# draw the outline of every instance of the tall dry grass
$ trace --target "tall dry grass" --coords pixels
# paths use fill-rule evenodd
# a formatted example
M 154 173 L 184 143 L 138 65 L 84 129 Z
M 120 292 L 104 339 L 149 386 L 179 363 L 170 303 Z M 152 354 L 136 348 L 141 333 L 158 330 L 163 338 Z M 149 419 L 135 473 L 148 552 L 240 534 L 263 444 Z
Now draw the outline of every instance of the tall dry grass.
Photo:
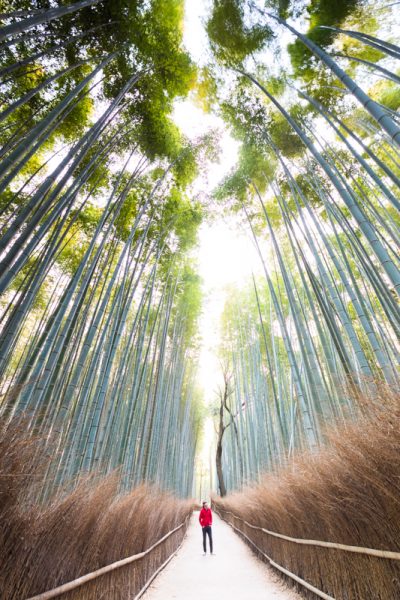
M 15 424 L 7 429 L 0 429 L 0 587 L 2 600 L 21 600 L 51 589 L 116 561 L 144 551 L 185 520 L 194 507 L 191 501 L 179 500 L 150 486 L 142 485 L 123 495 L 118 494 L 118 476 L 112 476 L 100 481 L 84 480 L 71 491 L 58 494 L 42 505 L 35 500 L 45 477 L 46 463 L 43 459 L 40 440 L 28 439 L 21 424 Z M 151 576 L 180 544 L 185 532 L 185 527 L 175 533 L 148 555 L 138 561 L 102 576 L 62 596 L 66 600 L 115 600 L 133 598 Z
M 250 523 L 292 537 L 326 541 L 377 549 L 400 552 L 400 396 L 382 385 L 373 399 L 358 397 L 359 415 L 357 419 L 328 431 L 328 446 L 317 453 L 305 453 L 281 471 L 264 477 L 260 484 L 224 499 L 214 498 L 214 506 L 219 510 L 229 510 Z M 279 539 L 252 529 L 222 511 L 221 516 L 242 530 L 264 552 L 276 562 L 329 595 L 341 600 L 394 600 L 400 598 L 400 561 L 385 559 L 327 548 L 301 545 Z M 313 593 L 285 578 L 308 598 L 316 598 Z

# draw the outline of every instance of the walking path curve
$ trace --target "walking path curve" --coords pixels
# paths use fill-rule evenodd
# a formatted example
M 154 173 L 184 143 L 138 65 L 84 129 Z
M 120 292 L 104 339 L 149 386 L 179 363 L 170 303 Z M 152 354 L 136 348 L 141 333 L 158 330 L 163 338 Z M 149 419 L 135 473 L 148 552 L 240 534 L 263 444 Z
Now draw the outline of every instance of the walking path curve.
M 214 512 L 213 517 L 213 536 L 215 557 L 208 554 L 203 557 L 201 528 L 198 522 L 198 513 L 195 513 L 189 525 L 186 538 L 178 553 L 154 581 L 142 598 L 146 600 L 300 600 L 300 596 L 286 587 L 269 567 L 257 558 L 240 538 Z

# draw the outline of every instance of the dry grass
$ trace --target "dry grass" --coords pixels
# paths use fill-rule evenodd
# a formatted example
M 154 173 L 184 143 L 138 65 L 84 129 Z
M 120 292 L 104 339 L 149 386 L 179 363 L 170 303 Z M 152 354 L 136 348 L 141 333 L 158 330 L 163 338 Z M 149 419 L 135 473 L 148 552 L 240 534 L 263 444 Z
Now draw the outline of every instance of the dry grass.
M 170 495 L 144 485 L 124 495 L 118 494 L 118 476 L 112 476 L 100 481 L 84 480 L 73 490 L 52 498 L 42 506 L 33 500 L 43 481 L 45 466 L 40 456 L 40 440 L 27 440 L 20 425 L 14 425 L 7 430 L 0 430 L 0 587 L 2 600 L 22 600 L 50 589 L 123 558 L 142 552 L 179 524 L 191 513 L 193 506 L 191 501 L 178 500 Z M 186 529 L 182 528 L 144 558 L 117 570 L 62 596 L 67 600 L 112 600 L 132 598 L 143 586 L 153 573 L 179 545 Z
M 259 485 L 224 499 L 214 498 L 215 508 L 228 510 L 251 523 L 293 537 L 319 540 L 400 552 L 400 397 L 387 388 L 381 388 L 374 399 L 357 398 L 361 412 L 357 420 L 333 429 L 328 433 L 329 441 L 327 447 L 317 453 L 303 454 L 281 472 L 265 476 Z M 255 531 L 236 519 L 234 525 L 239 528 L 261 549 L 275 561 L 334 598 L 349 600 L 393 600 L 400 597 L 400 561 L 355 554 L 334 549 L 301 545 L 278 539 L 261 532 Z M 306 597 L 315 598 L 314 594 L 301 589 Z M 225 519 L 232 522 L 231 515 L 221 513 Z

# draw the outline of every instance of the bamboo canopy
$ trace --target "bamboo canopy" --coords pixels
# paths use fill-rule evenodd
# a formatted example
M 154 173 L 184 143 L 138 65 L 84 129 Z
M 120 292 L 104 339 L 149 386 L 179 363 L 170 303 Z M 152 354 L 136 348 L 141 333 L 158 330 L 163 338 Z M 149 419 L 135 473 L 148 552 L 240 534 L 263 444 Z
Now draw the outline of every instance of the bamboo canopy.
M 239 215 L 258 252 L 262 273 L 240 291 L 233 291 L 224 311 L 221 356 L 231 374 L 232 390 L 225 408 L 223 463 L 229 491 L 288 459 L 297 448 L 317 449 L 324 441 L 325 424 L 353 416 L 352 389 L 372 395 L 377 378 L 396 388 L 399 380 L 399 161 L 398 75 L 394 65 L 400 54 L 399 47 L 374 30 L 362 32 L 344 26 L 354 7 L 338 7 L 335 20 L 317 7 L 314 20 L 322 26 L 302 34 L 282 7 L 220 0 L 212 5 L 206 27 L 214 64 L 199 71 L 182 45 L 183 2 L 166 2 L 160 19 L 157 1 L 141 9 L 137 3 L 90 1 L 49 8 L 38 1 L 36 10 L 21 12 L 18 1 L 11 13 L 2 15 L 1 41 L 4 54 L 0 67 L 4 95 L 10 100 L 1 108 L 0 193 L 1 329 L 0 333 L 1 413 L 7 424 L 20 414 L 27 415 L 29 434 L 43 436 L 55 451 L 48 468 L 47 494 L 82 474 L 120 472 L 124 489 L 148 480 L 186 496 L 192 491 L 195 454 L 199 444 L 203 410 L 196 378 L 198 355 L 197 323 L 201 305 L 200 282 L 191 256 L 200 222 L 211 210 L 193 197 L 191 186 L 200 169 L 215 158 L 216 134 L 210 133 L 190 143 L 170 120 L 174 100 L 194 89 L 218 108 L 232 134 L 241 142 L 238 164 L 214 192 L 214 200 Z M 290 34 L 291 74 L 268 72 L 264 51 L 276 43 L 276 31 Z M 382 82 L 378 92 L 357 74 L 365 66 Z

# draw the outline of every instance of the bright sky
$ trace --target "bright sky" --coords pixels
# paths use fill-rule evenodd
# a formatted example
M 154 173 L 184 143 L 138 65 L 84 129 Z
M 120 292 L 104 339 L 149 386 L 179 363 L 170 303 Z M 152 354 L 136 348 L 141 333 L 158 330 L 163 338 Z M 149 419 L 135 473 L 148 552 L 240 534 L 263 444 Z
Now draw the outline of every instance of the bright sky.
M 204 303 L 200 326 L 203 343 L 200 359 L 200 381 L 204 390 L 206 403 L 212 400 L 220 378 L 220 365 L 215 354 L 220 340 L 220 320 L 227 294 L 227 285 L 232 284 L 240 284 L 250 279 L 252 272 L 260 270 L 260 261 L 252 244 L 249 237 L 227 222 L 219 222 L 212 224 L 203 224 L 200 231 L 200 244 L 198 256 L 199 264 L 199 272 L 204 282 Z
M 219 321 L 223 308 L 225 296 L 224 286 L 238 277 L 235 262 L 235 257 L 242 259 L 245 253 L 240 254 L 236 232 L 224 221 L 216 220 L 212 223 L 203 223 L 199 235 L 199 247 L 196 251 L 195 257 L 199 264 L 199 273 L 203 280 L 203 290 L 204 296 L 203 312 L 200 325 L 200 331 L 203 338 L 199 369 L 199 382 L 203 388 L 207 402 L 211 399 L 217 384 L 217 361 L 215 353 L 219 340 Z M 220 163 L 211 164 L 207 171 L 207 178 L 199 177 L 193 186 L 193 193 L 201 191 L 210 192 L 230 170 L 236 162 L 238 145 L 224 128 L 223 121 L 214 115 L 206 114 L 189 100 L 179 102 L 175 104 L 174 119 L 186 136 L 192 139 L 201 135 L 211 129 L 218 128 L 221 132 L 220 144 L 221 148 Z M 244 243 L 242 239 L 242 248 Z
M 198 270 L 203 282 L 203 304 L 199 327 L 201 335 L 201 344 L 199 360 L 198 381 L 203 390 L 204 399 L 207 404 L 214 400 L 220 382 L 221 370 L 217 354 L 220 341 L 220 321 L 225 302 L 227 284 L 239 283 L 250 277 L 258 259 L 249 238 L 234 225 L 233 219 L 214 218 L 213 223 L 205 222 L 201 225 L 199 235 L 199 246 L 195 251 L 195 257 L 198 262 Z M 193 184 L 193 193 L 210 192 L 232 168 L 237 160 L 238 144 L 227 132 L 222 121 L 214 115 L 205 114 L 188 99 L 175 105 L 174 120 L 184 133 L 191 139 L 198 137 L 211 129 L 218 128 L 221 132 L 219 139 L 221 150 L 220 163 L 209 165 L 207 172 L 207 178 L 201 177 Z M 202 452 L 198 457 L 198 471 L 197 476 L 202 478 L 201 491 L 203 498 L 209 498 L 213 477 L 215 431 L 211 416 L 205 420 Z
M 259 268 L 259 261 L 248 236 L 239 232 L 232 219 L 225 217 L 210 223 L 203 223 L 200 230 L 197 254 L 199 273 L 203 280 L 204 301 L 200 327 L 203 343 L 200 356 L 199 375 L 199 382 L 203 388 L 206 403 L 212 400 L 218 386 L 220 368 L 216 354 L 220 339 L 219 324 L 225 301 L 227 284 L 239 283 L 251 276 L 252 270 Z M 187 137 L 194 139 L 212 129 L 218 129 L 221 133 L 219 140 L 221 151 L 220 162 L 209 166 L 207 170 L 207 178 L 201 177 L 194 184 L 194 192 L 210 192 L 223 178 L 236 163 L 239 145 L 229 134 L 222 120 L 215 115 L 202 112 L 190 99 L 176 103 L 173 116 L 175 121 Z M 207 6 L 204 0 L 186 0 L 186 10 L 184 36 L 184 44 L 197 63 L 204 64 L 207 60 L 207 38 L 203 25 L 207 12 Z
M 203 388 L 206 404 L 213 400 L 220 384 L 221 370 L 217 356 L 218 347 L 220 342 L 220 323 L 229 284 L 241 284 L 249 280 L 252 273 L 258 274 L 261 270 L 261 264 L 248 232 L 244 232 L 235 225 L 233 217 L 223 215 L 203 224 L 200 229 L 199 246 L 197 256 L 199 273 L 203 280 L 203 310 L 200 322 L 200 330 L 202 337 L 199 370 L 199 382 Z M 221 132 L 219 138 L 222 151 L 220 163 L 211 165 L 207 179 L 199 178 L 195 185 L 195 191 L 210 192 L 235 164 L 238 152 L 238 144 L 227 132 L 222 121 L 214 115 L 204 113 L 189 100 L 176 104 L 174 115 L 175 120 L 185 134 L 192 139 L 200 136 L 210 129 L 218 128 Z M 206 65 L 210 58 L 204 25 L 212 0 L 185 0 L 184 44 L 196 63 L 200 66 Z M 203 450 L 200 458 L 200 469 L 204 474 L 214 462 L 214 434 L 212 420 L 208 419 L 205 424 Z M 278 65 L 290 71 L 290 62 L 287 53 L 283 53 L 275 63 L 268 56 L 264 62 L 273 73 Z M 333 139 L 334 133 L 321 118 L 315 123 L 319 136 L 329 142 Z M 280 32 L 279 42 L 280 48 L 291 40 L 291 34 L 287 32 Z M 307 24 L 303 17 L 293 24 L 302 31 L 307 30 Z M 389 38 L 396 20 L 388 19 L 386 24 Z M 271 251 L 267 242 L 262 251 L 267 257 Z M 376 9 L 377 0 L 367 0 L 370 7 Z
M 259 274 L 262 270 L 262 266 L 250 236 L 250 230 L 245 231 L 238 226 L 234 217 L 226 214 L 216 218 L 211 222 L 204 222 L 200 229 L 199 242 L 196 257 L 198 261 L 198 271 L 203 280 L 203 308 L 199 326 L 202 339 L 199 362 L 199 383 L 203 389 L 204 399 L 207 404 L 214 400 L 221 381 L 221 369 L 217 353 L 221 338 L 220 322 L 228 292 L 227 288 L 233 284 L 239 285 L 249 283 L 252 273 Z M 189 99 L 175 103 L 174 120 L 189 139 L 197 138 L 211 129 L 218 129 L 222 134 L 218 136 L 221 148 L 220 162 L 209 166 L 207 178 L 201 177 L 195 182 L 194 192 L 210 192 L 217 185 L 236 163 L 239 145 L 229 134 L 222 120 L 211 114 L 206 114 Z M 207 0 L 186 0 L 186 13 L 184 27 L 184 44 L 197 64 L 204 65 L 208 62 L 209 56 L 207 37 L 204 28 L 208 4 Z M 210 463 L 214 462 L 214 434 L 212 420 L 208 419 L 205 424 L 203 450 L 199 457 L 202 469 L 208 470 Z M 267 256 L 270 250 L 266 246 L 263 250 Z M 220 216 L 221 210 L 215 211 Z
M 199 245 L 195 255 L 198 262 L 198 271 L 203 280 L 203 308 L 199 326 L 202 339 L 200 354 L 198 379 L 204 393 L 204 399 L 207 404 L 214 399 L 220 382 L 221 370 L 217 355 L 220 338 L 220 322 L 229 284 L 239 284 L 250 278 L 252 273 L 260 270 L 260 262 L 248 233 L 241 231 L 231 217 L 225 216 L 202 224 L 199 235 Z M 197 138 L 211 129 L 217 129 L 221 132 L 219 139 L 221 150 L 220 162 L 209 166 L 206 179 L 202 176 L 193 184 L 194 192 L 210 192 L 223 178 L 236 163 L 239 145 L 229 134 L 222 120 L 214 115 L 205 113 L 190 100 L 176 102 L 173 118 L 187 137 L 191 139 Z M 207 63 L 207 39 L 203 24 L 207 12 L 205 0 L 186 0 L 186 11 L 184 37 L 184 44 L 197 63 L 201 65 Z M 207 471 L 213 459 L 213 445 L 214 433 L 211 418 L 205 424 L 203 450 L 199 458 L 202 464 L 201 468 Z
M 203 389 L 204 399 L 207 404 L 214 400 L 221 381 L 221 368 L 217 354 L 221 336 L 220 327 L 221 317 L 228 292 L 226 288 L 230 284 L 240 284 L 249 279 L 253 271 L 257 272 L 260 268 L 260 262 L 255 250 L 248 236 L 240 231 L 233 221 L 225 220 L 212 223 L 203 223 L 200 229 L 199 238 L 200 242 L 197 256 L 199 273 L 203 280 L 203 308 L 199 325 L 202 341 L 199 359 L 198 381 Z M 213 466 L 215 449 L 214 445 L 215 435 L 212 419 L 208 418 L 204 425 L 204 435 L 202 452 L 199 456 L 201 467 L 207 474 Z M 207 478 L 203 485 L 207 491 Z M 207 497 L 209 492 L 205 491 Z
M 175 109 L 173 113 L 173 119 L 188 138 L 192 139 L 197 138 L 211 130 L 217 129 L 220 135 L 218 136 L 221 149 L 220 162 L 212 165 L 207 170 L 207 180 L 201 179 L 197 181 L 194 192 L 196 192 L 198 187 L 203 188 L 203 191 L 209 191 L 213 189 L 224 176 L 233 166 L 237 159 L 238 150 L 239 144 L 229 134 L 224 125 L 223 121 L 215 115 L 205 113 L 190 100 L 179 101 L 175 103 Z
M 207 61 L 207 54 L 205 51 L 208 46 L 208 41 L 204 26 L 205 21 L 209 10 L 209 3 L 205 0 L 185 0 L 185 13 L 184 28 L 183 43 L 192 56 L 195 62 L 202 67 Z

